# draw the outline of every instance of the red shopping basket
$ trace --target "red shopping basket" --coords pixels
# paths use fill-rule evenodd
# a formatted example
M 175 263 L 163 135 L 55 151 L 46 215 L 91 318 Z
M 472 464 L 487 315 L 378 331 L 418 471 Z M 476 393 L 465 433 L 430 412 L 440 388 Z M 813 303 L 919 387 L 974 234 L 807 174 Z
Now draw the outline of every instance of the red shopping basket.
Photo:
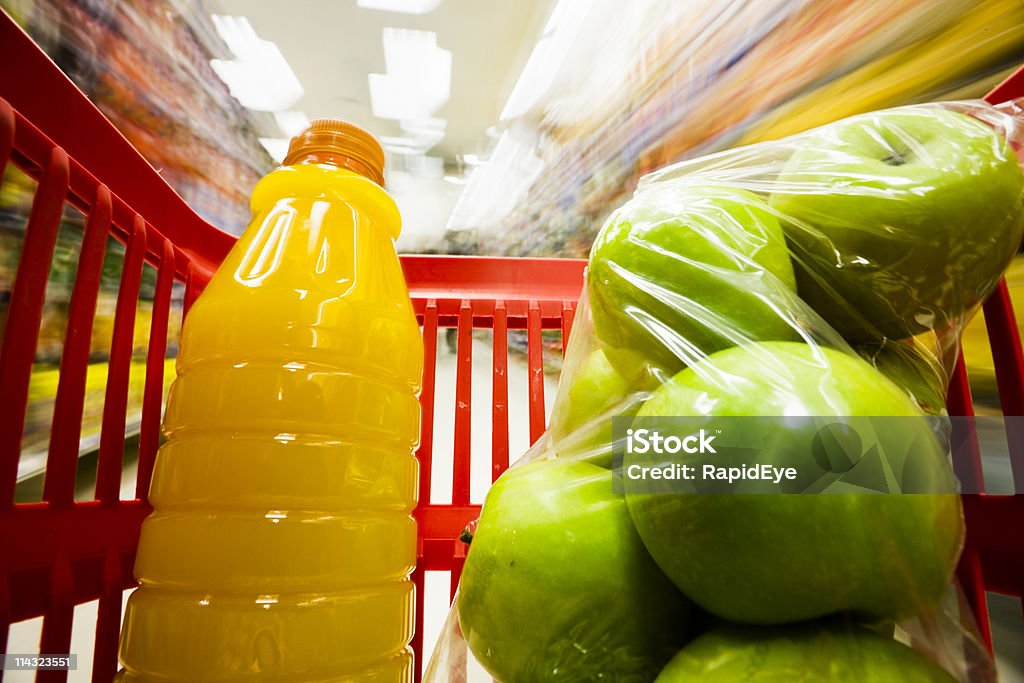
M 12 162 L 38 182 L 26 230 L 0 354 L 0 536 L 5 546 L 0 562 L 0 644 L 5 647 L 11 623 L 42 616 L 41 653 L 69 652 L 75 605 L 98 600 L 91 680 L 109 682 L 116 671 L 122 592 L 134 585 L 132 570 L 141 521 L 148 512 L 147 491 L 159 435 L 168 321 L 174 282 L 184 282 L 186 310 L 234 241 L 198 217 L 6 14 L 0 22 L 0 167 Z M 567 338 L 582 282 L 583 260 L 410 256 L 402 259 L 426 343 L 420 489 L 416 640 L 417 657 L 421 662 L 424 572 L 450 571 L 452 595 L 463 563 L 465 547 L 455 539 L 480 508 L 470 502 L 472 331 L 481 328 L 493 330 L 491 477 L 495 478 L 509 465 L 509 401 L 527 401 L 531 442 L 545 429 L 541 330 L 558 330 Z M 66 203 L 88 216 L 69 310 L 41 503 L 13 503 L 30 377 L 57 228 Z M 991 645 L 984 591 L 1020 596 L 1024 585 L 1024 547 L 1017 535 L 1024 526 L 1024 505 L 1018 496 L 965 495 L 969 534 L 960 574 L 987 643 Z M 100 440 L 95 500 L 75 503 L 74 491 L 89 346 L 105 244 L 111 234 L 127 247 L 118 291 Z M 134 500 L 120 500 L 128 377 L 143 262 L 157 269 L 142 415 L 138 472 Z M 1001 285 L 985 307 L 1004 414 L 1024 415 L 1024 360 L 1006 285 Z M 457 329 L 454 452 L 433 452 L 434 380 L 438 328 Z M 509 396 L 508 332 L 526 329 L 528 340 L 528 396 Z M 431 467 L 442 458 L 452 458 L 452 504 L 430 503 Z M 972 415 L 972 401 L 961 359 L 950 395 L 951 414 Z M 988 97 L 1000 102 L 1024 93 L 1024 78 L 1017 74 Z M 1009 443 L 1016 482 L 1023 482 L 1021 443 Z M 36 680 L 66 680 L 66 671 L 40 671 Z M 975 448 L 973 466 L 980 476 L 980 457 Z

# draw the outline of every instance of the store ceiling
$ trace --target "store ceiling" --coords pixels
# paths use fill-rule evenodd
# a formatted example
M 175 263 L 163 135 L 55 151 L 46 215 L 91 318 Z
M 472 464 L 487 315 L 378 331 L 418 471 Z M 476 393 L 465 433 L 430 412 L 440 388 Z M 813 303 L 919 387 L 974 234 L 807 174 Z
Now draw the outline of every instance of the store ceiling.
M 458 155 L 480 151 L 486 140 L 486 130 L 497 122 L 498 116 L 527 59 L 552 3 L 548 0 L 443 0 L 433 12 L 417 15 L 368 9 L 357 6 L 356 0 L 295 0 L 285 3 L 275 0 L 215 0 L 210 8 L 231 15 L 246 16 L 260 38 L 275 42 L 300 80 L 306 94 L 291 108 L 305 112 L 310 118 L 335 117 L 355 122 L 380 136 L 402 135 L 397 122 L 376 118 L 371 110 L 368 74 L 385 72 L 382 32 L 385 27 L 407 28 L 436 32 L 438 46 L 452 53 L 450 99 L 433 116 L 448 120 L 445 137 L 428 154 L 452 160 Z

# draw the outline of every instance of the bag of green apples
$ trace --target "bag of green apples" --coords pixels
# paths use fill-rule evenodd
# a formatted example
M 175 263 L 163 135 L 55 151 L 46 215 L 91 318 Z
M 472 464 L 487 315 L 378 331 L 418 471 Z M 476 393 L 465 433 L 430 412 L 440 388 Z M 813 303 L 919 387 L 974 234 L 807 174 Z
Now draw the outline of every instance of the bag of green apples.
M 549 430 L 491 489 L 472 534 L 458 594 L 427 671 L 427 683 L 497 679 L 503 683 L 558 681 L 988 681 L 996 674 L 953 577 L 965 535 L 944 399 L 963 327 L 997 283 L 1024 235 L 1024 176 L 1014 151 L 1017 129 L 1012 111 L 972 102 L 904 107 L 852 117 L 787 139 L 731 150 L 670 166 L 643 179 L 633 198 L 610 216 L 596 240 Z

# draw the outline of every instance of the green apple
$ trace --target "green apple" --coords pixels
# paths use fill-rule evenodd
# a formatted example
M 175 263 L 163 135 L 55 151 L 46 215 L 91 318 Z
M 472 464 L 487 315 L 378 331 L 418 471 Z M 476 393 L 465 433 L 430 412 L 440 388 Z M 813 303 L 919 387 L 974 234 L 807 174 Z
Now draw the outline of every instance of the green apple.
M 611 365 L 602 349 L 596 349 L 585 356 L 581 363 L 566 368 L 563 374 L 565 386 L 560 386 L 548 432 L 552 449 L 562 458 L 583 459 L 603 467 L 609 467 L 612 459 L 612 416 L 633 415 L 649 394 L 637 390 Z
M 642 540 L 666 575 L 697 604 L 728 621 L 757 624 L 787 623 L 850 610 L 875 619 L 901 619 L 937 602 L 947 585 L 962 545 L 963 525 L 959 497 L 953 493 L 881 494 L 656 494 L 626 487 L 628 507 Z M 856 434 L 864 452 L 854 453 L 852 468 L 829 491 L 855 491 L 849 480 L 872 476 L 873 468 L 892 468 L 904 491 L 955 491 L 949 464 L 927 420 L 906 394 L 862 360 L 832 349 L 791 342 L 770 342 L 726 349 L 680 373 L 656 391 L 637 416 L 827 416 L 848 417 L 900 416 L 891 427 Z M 757 465 L 764 459 L 794 465 L 802 474 L 819 466 L 812 433 L 773 419 L 750 444 Z M 904 461 L 883 462 L 878 453 L 904 454 Z
M 798 147 L 778 177 L 778 188 L 771 197 L 771 206 L 786 218 L 784 228 L 793 253 L 800 296 L 849 341 L 902 339 L 955 321 L 989 294 L 1014 255 L 1024 233 L 1024 176 L 1009 142 L 991 128 L 974 118 L 934 106 L 911 106 L 856 116 L 816 129 L 798 138 Z
M 611 408 L 627 399 L 631 390 L 631 385 L 611 364 L 604 352 L 599 348 L 586 355 L 580 365 L 567 367 L 563 373 L 566 380 L 565 391 L 560 386 L 558 398 L 552 412 L 552 428 L 564 435 L 577 431 Z
M 671 375 L 703 356 L 745 341 L 797 339 L 792 312 L 801 306 L 795 294 L 795 277 L 781 227 L 763 200 L 748 192 L 725 186 L 689 185 L 669 181 L 664 186 L 648 188 L 611 215 L 592 247 L 588 275 L 588 289 L 595 330 L 613 366 L 628 379 L 641 372 L 648 364 Z
M 547 460 L 509 469 L 490 489 L 463 569 L 457 603 L 460 626 L 472 653 L 489 672 L 504 683 L 541 683 L 545 681 L 652 680 L 689 636 L 690 604 L 656 567 L 633 528 L 623 498 L 613 495 L 610 471 L 583 462 Z
M 662 671 L 654 683 L 801 683 L 955 683 L 955 679 L 943 669 L 909 647 L 853 625 L 807 624 L 798 626 L 757 628 L 730 626 L 707 633 L 686 646 Z

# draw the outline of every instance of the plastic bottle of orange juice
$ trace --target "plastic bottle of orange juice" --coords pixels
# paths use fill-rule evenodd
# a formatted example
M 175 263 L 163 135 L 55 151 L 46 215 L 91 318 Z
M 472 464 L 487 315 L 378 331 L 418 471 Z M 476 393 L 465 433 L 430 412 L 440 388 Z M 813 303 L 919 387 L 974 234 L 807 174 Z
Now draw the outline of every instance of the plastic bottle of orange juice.
M 260 180 L 251 199 L 254 219 L 189 312 L 182 335 L 176 380 L 170 392 L 164 425 L 167 441 L 158 452 L 150 493 L 154 511 L 143 524 L 135 570 L 140 587 L 129 599 L 120 645 L 121 681 L 221 681 L 386 682 L 412 680 L 413 586 L 408 578 L 415 564 L 417 465 L 413 452 L 419 435 L 422 340 L 393 243 L 400 230 L 400 213 L 383 187 L 383 152 L 367 132 L 341 121 L 321 120 L 293 140 L 283 166 Z

